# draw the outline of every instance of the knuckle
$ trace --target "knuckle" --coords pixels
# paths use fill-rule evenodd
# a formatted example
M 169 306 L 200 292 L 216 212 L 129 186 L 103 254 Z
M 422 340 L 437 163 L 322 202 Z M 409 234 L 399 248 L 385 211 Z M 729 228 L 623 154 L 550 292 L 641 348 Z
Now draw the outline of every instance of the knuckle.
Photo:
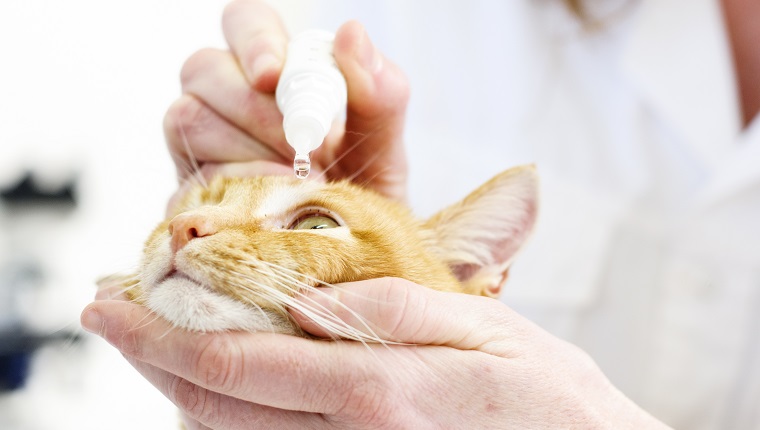
M 259 31 L 252 34 L 248 40 L 244 49 L 238 53 L 241 64 L 252 65 L 255 61 L 256 58 L 264 53 L 271 53 L 277 55 L 279 55 L 282 48 L 286 43 L 281 37 L 271 32 L 263 31 Z
M 219 398 L 212 393 L 180 377 L 175 377 L 171 384 L 169 392 L 170 397 L 174 404 L 188 416 L 193 419 L 208 423 L 216 423 L 218 420 L 218 412 L 220 408 L 218 404 Z
M 246 45 L 234 46 L 235 52 L 242 65 L 251 65 L 257 56 L 265 52 L 269 52 L 282 56 L 284 48 L 287 42 L 283 34 L 275 30 L 278 26 L 254 25 L 244 34 L 245 38 L 239 41 Z M 229 3 L 224 9 L 222 16 L 222 26 L 226 34 L 240 22 L 240 16 L 251 13 L 251 6 L 255 5 L 247 0 L 236 0 Z M 257 10 L 258 14 L 258 18 L 264 20 L 268 18 L 279 20 L 278 16 L 270 16 L 269 10 Z
M 420 295 L 411 293 L 410 289 L 412 286 L 409 282 L 398 278 L 387 278 L 387 287 L 381 292 L 384 295 L 378 303 L 387 303 L 391 305 L 391 312 L 386 309 L 379 309 L 378 317 L 383 320 L 382 326 L 387 333 L 391 340 L 396 340 L 405 341 L 406 333 L 410 332 L 414 333 L 419 329 L 418 325 L 422 325 L 422 320 L 416 317 L 426 314 L 426 304 Z
M 201 385 L 225 393 L 238 391 L 242 380 L 243 371 L 242 367 L 241 352 L 228 334 L 215 334 L 205 337 L 199 344 L 195 355 L 191 364 L 196 371 L 196 376 Z
M 345 387 L 342 391 L 346 394 L 334 415 L 335 419 L 357 427 L 385 428 L 399 413 L 403 402 L 397 402 L 398 396 L 395 390 L 391 389 L 386 379 L 369 377 L 360 383 Z
M 137 360 L 144 358 L 143 349 L 143 345 L 140 339 L 140 333 L 136 330 L 131 330 L 126 332 L 116 340 L 115 345 L 124 356 L 139 359 Z M 107 332 L 105 337 L 109 338 Z
M 180 73 L 180 81 L 183 87 L 187 86 L 206 70 L 218 59 L 220 50 L 212 48 L 203 48 L 190 55 L 182 65 Z
M 164 116 L 163 125 L 165 136 L 174 150 L 174 145 L 178 145 L 176 149 L 182 148 L 178 144 L 183 142 L 181 136 L 188 134 L 193 125 L 197 123 L 202 110 L 202 106 L 200 102 L 192 96 L 184 95 L 171 104 Z
M 357 402 L 354 408 L 357 414 L 354 419 L 359 423 L 364 423 L 379 427 L 385 427 L 390 421 L 394 421 L 390 417 L 399 413 L 400 405 L 389 398 L 386 393 L 378 392 L 367 392 L 357 398 Z

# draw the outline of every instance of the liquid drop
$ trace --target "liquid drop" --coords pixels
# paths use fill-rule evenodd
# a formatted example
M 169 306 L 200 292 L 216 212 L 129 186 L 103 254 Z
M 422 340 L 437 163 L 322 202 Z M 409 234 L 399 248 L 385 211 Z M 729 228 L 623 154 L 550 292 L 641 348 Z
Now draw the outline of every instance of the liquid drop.
M 306 179 L 310 172 L 310 158 L 308 154 L 299 154 L 297 153 L 294 159 L 294 168 L 295 176 L 299 179 Z

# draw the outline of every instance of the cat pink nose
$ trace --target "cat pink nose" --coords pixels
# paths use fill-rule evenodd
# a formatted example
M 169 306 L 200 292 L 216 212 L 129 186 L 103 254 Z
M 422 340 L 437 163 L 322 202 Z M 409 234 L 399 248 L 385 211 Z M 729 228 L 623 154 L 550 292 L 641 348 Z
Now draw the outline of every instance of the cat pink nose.
M 171 249 L 174 254 L 184 247 L 187 243 L 193 239 L 212 235 L 216 233 L 216 229 L 206 216 L 194 214 L 180 214 L 172 219 L 168 226 L 168 230 L 171 236 Z

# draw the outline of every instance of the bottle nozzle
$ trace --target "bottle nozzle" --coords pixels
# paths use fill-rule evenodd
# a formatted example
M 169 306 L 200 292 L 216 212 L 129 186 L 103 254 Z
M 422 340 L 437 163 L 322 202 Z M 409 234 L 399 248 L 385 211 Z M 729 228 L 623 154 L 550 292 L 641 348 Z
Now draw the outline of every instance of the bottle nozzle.
M 314 117 L 319 115 L 322 111 L 315 109 L 307 109 L 292 110 L 288 111 L 284 116 L 283 124 L 286 140 L 296 153 L 308 153 L 320 146 L 329 130 L 329 124 L 323 124 Z

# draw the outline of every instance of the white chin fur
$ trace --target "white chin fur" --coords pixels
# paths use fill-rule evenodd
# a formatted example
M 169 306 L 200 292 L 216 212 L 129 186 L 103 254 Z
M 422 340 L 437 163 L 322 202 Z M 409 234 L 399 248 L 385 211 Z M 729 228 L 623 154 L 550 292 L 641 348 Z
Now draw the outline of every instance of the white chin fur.
M 200 332 L 208 332 L 232 330 L 259 331 L 270 331 L 283 332 L 277 321 L 280 317 L 244 304 L 231 298 L 212 291 L 187 278 L 181 277 L 172 277 L 149 289 L 147 296 L 147 306 L 152 310 L 179 327 Z

